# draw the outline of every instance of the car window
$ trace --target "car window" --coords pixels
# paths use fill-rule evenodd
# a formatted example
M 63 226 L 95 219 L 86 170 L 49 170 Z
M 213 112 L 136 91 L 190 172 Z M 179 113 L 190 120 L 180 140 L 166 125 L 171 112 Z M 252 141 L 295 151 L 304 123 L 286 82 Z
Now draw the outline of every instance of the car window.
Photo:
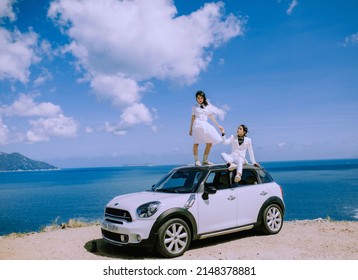
M 211 172 L 208 176 L 205 182 L 205 185 L 208 186 L 214 186 L 214 182 L 216 174 L 215 172 Z
M 258 184 L 257 176 L 256 175 L 255 171 L 251 170 L 244 169 L 243 172 L 242 176 L 241 177 L 241 181 L 237 184 L 242 185 L 251 185 Z
M 230 179 L 229 172 L 225 171 L 214 171 L 209 174 L 205 182 L 205 186 L 212 186 L 216 188 L 218 190 L 226 189 L 230 187 Z
M 260 178 L 262 183 L 269 183 L 273 182 L 273 179 L 267 171 L 263 169 L 259 169 L 258 171 L 257 169 L 257 174 L 258 174 Z
M 202 171 L 184 170 L 177 170 L 169 175 L 171 176 L 164 177 L 159 183 L 154 186 L 153 190 L 159 192 L 180 193 L 191 193 L 196 191 L 198 184 L 201 179 L 203 173 Z

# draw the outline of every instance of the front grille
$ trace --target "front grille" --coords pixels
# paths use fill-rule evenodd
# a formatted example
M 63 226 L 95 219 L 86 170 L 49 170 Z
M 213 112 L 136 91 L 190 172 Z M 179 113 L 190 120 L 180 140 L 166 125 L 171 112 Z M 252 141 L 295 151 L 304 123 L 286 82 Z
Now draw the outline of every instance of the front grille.
M 113 220 L 125 220 L 129 222 L 133 221 L 132 220 L 130 213 L 128 211 L 120 209 L 112 208 L 107 207 L 105 211 L 105 216 L 106 220 L 111 220 L 109 221 L 113 222 Z

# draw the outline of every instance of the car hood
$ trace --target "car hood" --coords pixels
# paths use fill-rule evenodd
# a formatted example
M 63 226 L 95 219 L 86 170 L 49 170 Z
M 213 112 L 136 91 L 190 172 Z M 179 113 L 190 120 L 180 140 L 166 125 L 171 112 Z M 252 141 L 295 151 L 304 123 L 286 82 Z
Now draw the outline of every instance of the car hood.
M 166 207 L 166 205 L 173 207 L 183 207 L 188 200 L 191 194 L 189 193 L 182 194 L 174 193 L 176 194 L 170 193 L 152 192 L 149 191 L 145 192 L 140 192 L 127 194 L 118 196 L 111 200 L 107 205 L 107 207 L 116 208 L 126 210 L 130 212 L 135 213 L 137 208 L 142 205 L 149 202 L 157 201 L 161 202 L 161 207 Z

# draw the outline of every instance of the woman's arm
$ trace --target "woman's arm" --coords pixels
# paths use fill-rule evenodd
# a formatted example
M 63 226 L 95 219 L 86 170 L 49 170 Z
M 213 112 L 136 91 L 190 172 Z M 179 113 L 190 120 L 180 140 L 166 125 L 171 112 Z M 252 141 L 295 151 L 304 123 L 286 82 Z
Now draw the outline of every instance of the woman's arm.
M 221 142 L 225 145 L 227 145 L 231 143 L 232 143 L 233 138 L 232 134 L 227 140 L 225 135 L 224 132 L 222 136 L 223 142 Z
M 192 127 L 195 119 L 195 115 L 192 115 L 191 120 L 190 128 L 189 133 L 190 136 L 192 136 Z
M 259 167 L 260 166 L 259 163 L 257 163 L 255 159 L 252 145 L 252 141 L 250 140 L 247 146 L 249 154 L 250 160 L 252 164 Z
M 222 133 L 224 132 L 224 128 L 218 124 L 218 123 L 212 114 L 209 114 L 208 116 L 212 121 L 219 129 Z

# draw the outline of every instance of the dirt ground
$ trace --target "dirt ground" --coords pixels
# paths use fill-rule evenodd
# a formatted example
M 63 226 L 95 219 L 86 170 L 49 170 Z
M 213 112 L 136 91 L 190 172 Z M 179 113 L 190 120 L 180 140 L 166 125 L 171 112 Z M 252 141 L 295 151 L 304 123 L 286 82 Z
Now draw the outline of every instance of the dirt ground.
M 358 260 L 358 222 L 338 221 L 330 221 L 319 219 L 285 222 L 281 232 L 275 235 L 261 235 L 252 230 L 198 241 L 193 241 L 188 251 L 176 259 L 187 260 Z M 22 235 L 12 234 L 0 237 L 0 260 L 99 260 L 122 259 L 159 259 L 158 255 L 152 252 L 147 252 L 140 249 L 119 247 L 106 243 L 101 237 L 100 225 L 75 228 L 68 228 L 42 232 L 30 233 Z M 96 242 L 97 252 L 92 252 L 92 242 Z

